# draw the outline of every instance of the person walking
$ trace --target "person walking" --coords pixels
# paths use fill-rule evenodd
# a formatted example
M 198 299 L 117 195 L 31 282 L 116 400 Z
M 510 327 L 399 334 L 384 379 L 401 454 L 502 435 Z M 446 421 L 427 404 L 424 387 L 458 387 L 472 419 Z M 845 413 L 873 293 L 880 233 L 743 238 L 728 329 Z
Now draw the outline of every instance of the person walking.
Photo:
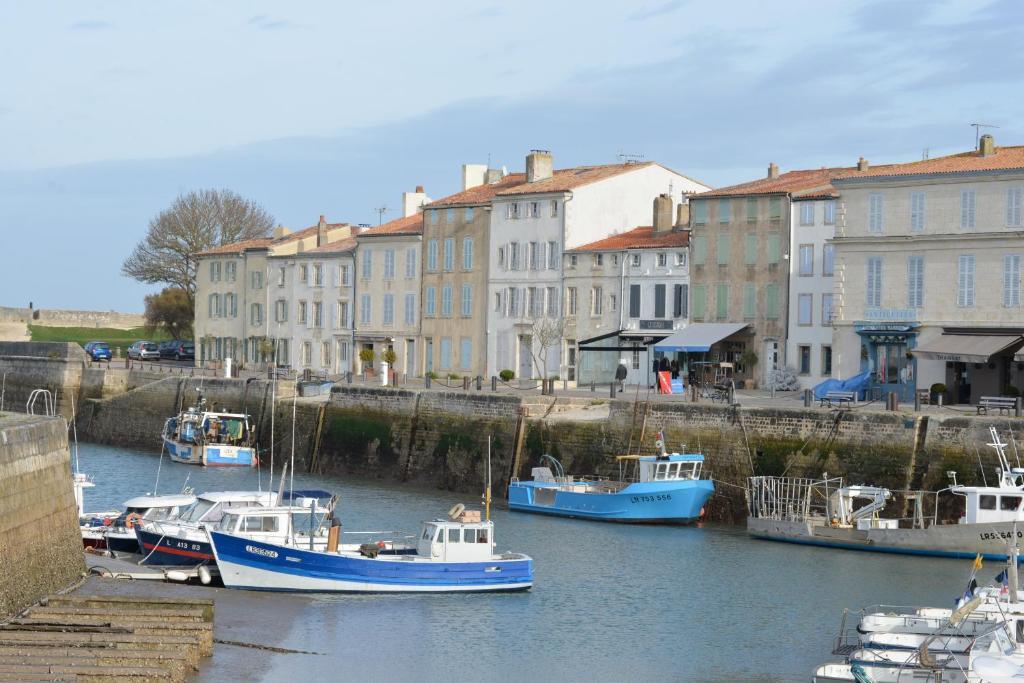
M 618 385 L 618 392 L 622 394 L 624 387 L 624 383 L 628 373 L 626 363 L 628 361 L 624 358 L 620 359 L 620 363 L 616 369 L 615 378 Z

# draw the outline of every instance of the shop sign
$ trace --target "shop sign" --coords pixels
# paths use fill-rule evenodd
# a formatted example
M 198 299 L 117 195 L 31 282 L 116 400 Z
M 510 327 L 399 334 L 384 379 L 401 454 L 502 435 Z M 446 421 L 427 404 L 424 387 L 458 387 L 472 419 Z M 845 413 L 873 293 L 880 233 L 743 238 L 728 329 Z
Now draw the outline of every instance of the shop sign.
M 883 321 L 890 322 L 912 322 L 916 321 L 916 309 L 878 308 L 867 308 L 865 311 L 865 320 L 875 322 Z
M 669 319 L 664 320 L 639 320 L 639 329 L 644 330 L 673 330 L 673 321 Z

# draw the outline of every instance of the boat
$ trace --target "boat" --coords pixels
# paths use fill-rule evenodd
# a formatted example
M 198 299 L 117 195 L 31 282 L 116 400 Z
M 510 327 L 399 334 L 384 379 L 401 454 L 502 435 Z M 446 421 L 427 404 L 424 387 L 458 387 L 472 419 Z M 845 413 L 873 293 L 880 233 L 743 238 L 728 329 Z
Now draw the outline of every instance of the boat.
M 301 541 L 285 544 L 260 539 L 241 530 L 258 526 L 292 530 L 304 522 L 283 508 L 255 508 L 233 511 L 216 527 L 207 530 L 223 583 L 228 588 L 269 591 L 370 593 L 478 592 L 521 591 L 531 588 L 533 583 L 532 559 L 525 554 L 495 551 L 494 524 L 489 519 L 481 520 L 480 511 L 470 511 L 460 504 L 452 508 L 447 517 L 424 522 L 415 544 L 404 545 L 386 541 L 340 544 L 340 524 L 328 528 L 328 543 L 323 549 L 305 547 Z
M 125 509 L 105 530 L 105 548 L 113 553 L 134 554 L 141 552 L 134 526 L 150 522 L 167 522 L 177 518 L 181 512 L 196 502 L 197 497 L 189 493 L 168 495 L 138 496 L 125 502 Z
M 705 503 L 714 492 L 714 484 L 710 479 L 701 478 L 704 456 L 698 453 L 667 453 L 660 434 L 656 444 L 658 455 L 626 455 L 617 457 L 620 467 L 620 477 L 616 480 L 593 477 L 574 477 L 565 474 L 561 462 L 549 455 L 542 456 L 542 461 L 552 465 L 533 467 L 531 480 L 525 482 L 513 477 L 508 489 L 508 501 L 510 510 L 611 522 L 685 524 L 697 520 L 703 515 Z M 624 469 L 632 469 L 634 477 L 626 479 Z
M 85 513 L 84 508 L 84 489 L 96 487 L 87 474 L 75 472 L 72 478 L 74 494 L 79 520 L 80 531 L 83 542 L 83 547 L 99 550 L 106 548 L 106 531 L 113 521 L 119 514 L 117 510 Z
M 973 558 L 978 555 L 990 560 L 1006 560 L 1006 539 L 1024 537 L 1024 531 L 1016 531 L 1014 525 L 1024 521 L 1024 467 L 1011 467 L 996 429 L 991 427 L 992 443 L 986 444 L 994 449 L 999 460 L 998 483 L 994 486 L 957 485 L 952 471 L 953 485 L 936 492 L 912 491 L 903 493 L 904 499 L 913 509 L 911 518 L 882 516 L 882 512 L 894 497 L 894 492 L 882 487 L 843 484 L 842 478 L 830 478 L 826 475 L 821 479 L 763 476 L 750 477 L 746 494 L 748 510 L 747 529 L 751 536 L 762 539 L 845 549 L 957 558 Z M 945 505 L 950 509 L 958 505 L 965 511 L 960 517 L 949 521 L 940 520 L 939 512 Z M 925 514 L 926 504 L 930 505 L 932 514 Z
M 161 436 L 170 459 L 175 462 L 212 467 L 255 467 L 258 463 L 254 432 L 247 414 L 207 409 L 206 400 L 200 392 L 197 404 L 166 420 Z

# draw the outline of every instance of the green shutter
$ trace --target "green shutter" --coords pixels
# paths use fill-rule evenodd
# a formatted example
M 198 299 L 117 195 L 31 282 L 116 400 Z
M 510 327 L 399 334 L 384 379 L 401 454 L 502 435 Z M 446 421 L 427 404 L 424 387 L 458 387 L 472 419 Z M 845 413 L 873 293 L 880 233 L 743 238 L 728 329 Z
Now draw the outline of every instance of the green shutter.
M 706 241 L 707 239 L 705 235 L 699 235 L 693 238 L 693 250 L 692 261 L 693 265 L 704 265 L 706 258 Z
M 716 288 L 716 317 L 719 319 L 728 319 L 729 290 L 729 284 L 718 284 Z
M 769 264 L 777 264 L 780 260 L 780 236 L 777 234 L 769 234 L 767 237 L 767 259 Z
M 773 220 L 781 219 L 782 213 L 782 206 L 781 197 L 771 197 L 769 200 L 769 218 Z
M 779 309 L 778 284 L 770 284 L 765 287 L 766 309 L 766 318 L 771 319 L 779 319 Z
M 724 233 L 717 236 L 717 263 L 720 265 L 727 265 L 730 260 L 730 247 L 731 235 L 728 233 Z
M 701 284 L 691 286 L 692 298 L 692 315 L 694 319 L 703 319 L 705 315 L 705 285 Z
M 743 304 L 743 315 L 745 319 L 751 319 L 756 317 L 756 289 L 754 283 L 744 283 Z
M 731 199 L 720 199 L 718 206 L 718 219 L 720 224 L 728 224 L 731 219 Z
M 746 203 L 747 211 L 747 218 L 748 222 L 752 222 L 756 221 L 757 217 L 758 207 L 758 200 L 755 198 L 748 198 Z
M 705 224 L 707 221 L 707 200 L 693 201 L 693 222 L 696 224 Z
M 756 265 L 757 261 L 757 235 L 754 233 L 750 233 L 745 236 L 745 263 L 748 265 Z

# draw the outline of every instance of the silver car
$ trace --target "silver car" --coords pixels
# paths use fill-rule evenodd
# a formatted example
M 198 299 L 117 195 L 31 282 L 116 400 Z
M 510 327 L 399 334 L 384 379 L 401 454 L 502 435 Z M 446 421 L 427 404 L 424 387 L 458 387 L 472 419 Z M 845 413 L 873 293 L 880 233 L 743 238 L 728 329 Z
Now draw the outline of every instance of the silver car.
M 160 360 L 160 355 L 158 345 L 153 342 L 140 340 L 131 345 L 128 349 L 127 353 L 129 358 L 139 360 Z

